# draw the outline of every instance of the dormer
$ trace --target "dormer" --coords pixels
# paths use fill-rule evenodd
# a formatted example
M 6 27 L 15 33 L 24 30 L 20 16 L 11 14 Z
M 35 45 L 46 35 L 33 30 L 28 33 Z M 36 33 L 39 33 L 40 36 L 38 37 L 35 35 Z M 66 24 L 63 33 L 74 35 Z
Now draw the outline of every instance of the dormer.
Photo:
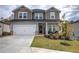
M 45 18 L 45 11 L 41 9 L 33 9 L 32 12 L 32 18 L 35 20 L 44 20 Z

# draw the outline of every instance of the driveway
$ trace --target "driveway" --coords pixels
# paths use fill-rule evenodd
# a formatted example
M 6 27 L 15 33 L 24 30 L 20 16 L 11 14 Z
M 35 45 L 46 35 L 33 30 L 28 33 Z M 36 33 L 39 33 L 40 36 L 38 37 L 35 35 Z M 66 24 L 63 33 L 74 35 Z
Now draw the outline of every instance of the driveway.
M 4 37 L 0 38 L 0 54 L 1 52 L 4 53 L 16 53 L 19 52 L 17 53 L 22 52 L 31 52 L 31 50 L 30 46 L 34 37 L 35 36 L 6 36 L 8 37 Z

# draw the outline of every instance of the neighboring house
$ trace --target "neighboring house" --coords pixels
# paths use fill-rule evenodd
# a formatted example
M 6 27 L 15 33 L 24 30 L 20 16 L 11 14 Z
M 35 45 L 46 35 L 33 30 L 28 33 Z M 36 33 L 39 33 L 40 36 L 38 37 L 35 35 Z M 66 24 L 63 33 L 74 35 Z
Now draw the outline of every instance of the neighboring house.
M 71 34 L 71 38 L 74 39 L 79 39 L 79 20 L 76 21 L 71 23 L 71 27 L 72 29 Z
M 3 24 L 3 32 L 10 32 L 11 30 L 10 29 L 10 25 L 8 24 Z
M 57 9 L 53 7 L 52 7 L 47 10 L 38 9 L 34 9 L 32 10 L 24 6 L 19 6 L 21 7 L 14 9 L 16 10 L 11 11 L 14 13 L 14 19 L 12 19 L 11 24 L 11 30 L 13 33 L 13 35 L 33 35 L 44 34 L 48 35 L 49 31 L 53 31 L 51 32 L 58 31 L 59 32 L 60 31 L 59 27 L 60 17 L 59 18 L 60 11 Z
M 1 37 L 4 32 L 9 33 L 11 32 L 10 25 L 10 24 L 6 22 L 0 21 L 0 35 Z
M 0 20 L 0 36 L 2 36 L 2 34 L 3 30 L 2 32 L 3 26 L 3 24 Z

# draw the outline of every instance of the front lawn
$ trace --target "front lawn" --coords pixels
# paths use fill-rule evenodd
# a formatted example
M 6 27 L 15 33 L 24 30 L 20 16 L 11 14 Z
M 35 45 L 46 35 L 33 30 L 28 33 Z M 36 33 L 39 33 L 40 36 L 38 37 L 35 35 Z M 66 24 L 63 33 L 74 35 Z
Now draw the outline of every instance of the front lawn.
M 42 36 L 36 36 L 33 41 L 31 45 L 33 47 L 37 47 L 50 49 L 57 50 L 65 51 L 74 52 L 79 52 L 79 41 L 75 40 L 71 41 L 63 40 L 53 40 L 46 38 Z

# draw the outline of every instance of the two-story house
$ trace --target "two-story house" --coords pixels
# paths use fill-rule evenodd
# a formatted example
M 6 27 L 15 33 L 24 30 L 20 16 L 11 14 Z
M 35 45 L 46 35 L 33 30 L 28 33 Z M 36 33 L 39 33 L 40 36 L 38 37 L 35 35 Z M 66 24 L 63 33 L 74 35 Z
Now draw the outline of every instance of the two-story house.
M 13 33 L 13 35 L 33 35 L 44 34 L 48 35 L 48 34 L 51 29 L 52 32 L 57 31 L 61 31 L 59 29 L 59 25 L 58 25 L 60 21 L 60 16 L 59 18 L 60 11 L 57 9 L 53 7 L 52 7 L 47 10 L 38 9 L 34 9 L 32 10 L 22 5 L 23 6 L 19 6 L 21 7 L 15 9 L 12 11 L 14 14 L 14 18 L 11 22 L 11 30 Z

